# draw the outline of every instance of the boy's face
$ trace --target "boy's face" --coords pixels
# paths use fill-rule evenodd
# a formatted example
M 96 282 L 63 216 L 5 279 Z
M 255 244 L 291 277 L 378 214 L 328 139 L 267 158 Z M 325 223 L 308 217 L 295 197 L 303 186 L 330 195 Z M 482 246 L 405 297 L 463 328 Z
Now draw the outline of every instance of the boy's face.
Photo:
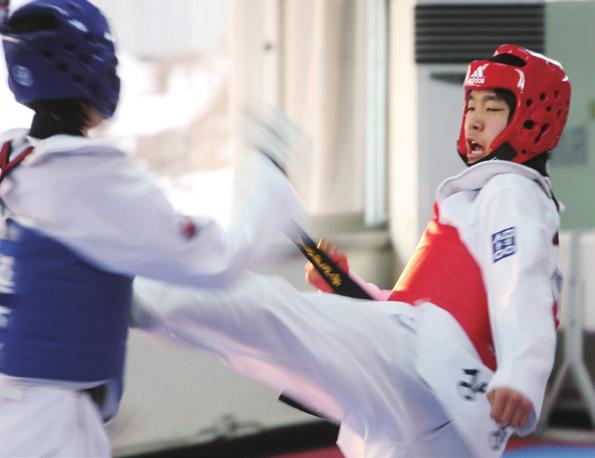
M 474 90 L 470 92 L 467 104 L 467 111 L 464 129 L 469 153 L 467 155 L 467 162 L 471 164 L 475 163 L 489 154 L 489 147 L 494 139 L 504 130 L 508 123 L 510 109 L 505 101 L 497 97 L 496 93 L 492 90 Z

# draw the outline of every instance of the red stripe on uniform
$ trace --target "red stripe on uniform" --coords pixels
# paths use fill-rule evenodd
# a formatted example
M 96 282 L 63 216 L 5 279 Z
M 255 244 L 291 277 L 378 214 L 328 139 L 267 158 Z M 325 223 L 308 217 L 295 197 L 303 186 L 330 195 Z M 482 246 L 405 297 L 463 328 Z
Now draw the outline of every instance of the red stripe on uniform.
M 414 304 L 424 301 L 428 301 L 449 312 L 457 321 L 466 333 L 476 349 L 483 363 L 494 371 L 497 365 L 493 348 L 493 340 L 490 325 L 487 297 L 479 266 L 460 238 L 456 227 L 439 223 L 439 208 L 435 203 L 433 219 L 429 222 L 421 239 L 413 255 L 399 279 L 389 300 L 400 301 Z

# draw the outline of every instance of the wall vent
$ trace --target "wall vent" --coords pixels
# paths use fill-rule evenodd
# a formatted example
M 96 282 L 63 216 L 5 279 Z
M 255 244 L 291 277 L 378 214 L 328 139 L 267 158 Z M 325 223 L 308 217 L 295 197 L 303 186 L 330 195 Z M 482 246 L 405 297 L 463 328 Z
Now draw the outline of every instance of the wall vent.
M 545 7 L 543 3 L 529 4 L 431 4 L 417 5 L 415 9 L 415 46 L 416 62 L 420 64 L 451 64 L 462 63 L 467 64 L 472 60 L 490 57 L 498 45 L 506 43 L 516 44 L 541 53 L 544 51 L 544 41 Z

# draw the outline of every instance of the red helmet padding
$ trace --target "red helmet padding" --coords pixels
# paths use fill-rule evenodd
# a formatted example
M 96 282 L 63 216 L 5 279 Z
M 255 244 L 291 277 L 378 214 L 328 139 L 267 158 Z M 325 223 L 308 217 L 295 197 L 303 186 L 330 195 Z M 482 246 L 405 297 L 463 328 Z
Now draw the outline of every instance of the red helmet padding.
M 525 63 L 523 67 L 487 60 L 474 61 L 469 65 L 464 84 L 465 92 L 465 109 L 457 148 L 458 152 L 465 161 L 469 150 L 465 134 L 466 106 L 467 98 L 472 90 L 486 90 L 503 89 L 512 92 L 517 100 L 514 114 L 508 125 L 489 147 L 488 155 L 496 152 L 504 143 L 508 143 L 517 154 L 511 161 L 523 163 L 544 152 L 552 150 L 558 143 L 567 120 L 570 102 L 571 86 L 565 71 L 559 63 L 542 55 L 518 46 L 506 44 L 497 48 L 492 57 L 509 54 L 521 59 Z

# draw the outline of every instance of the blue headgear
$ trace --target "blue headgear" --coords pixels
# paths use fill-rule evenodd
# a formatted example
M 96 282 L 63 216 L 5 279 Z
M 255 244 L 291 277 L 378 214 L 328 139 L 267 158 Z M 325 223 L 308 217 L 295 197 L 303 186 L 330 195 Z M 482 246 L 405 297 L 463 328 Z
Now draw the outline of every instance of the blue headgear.
M 90 102 L 105 120 L 112 116 L 118 103 L 120 88 L 120 80 L 116 72 L 118 61 L 115 55 L 114 39 L 106 19 L 99 9 L 86 0 L 34 0 L 13 11 L 2 33 L 4 50 L 9 76 L 9 86 L 18 102 L 27 105 L 34 101 L 79 98 Z

